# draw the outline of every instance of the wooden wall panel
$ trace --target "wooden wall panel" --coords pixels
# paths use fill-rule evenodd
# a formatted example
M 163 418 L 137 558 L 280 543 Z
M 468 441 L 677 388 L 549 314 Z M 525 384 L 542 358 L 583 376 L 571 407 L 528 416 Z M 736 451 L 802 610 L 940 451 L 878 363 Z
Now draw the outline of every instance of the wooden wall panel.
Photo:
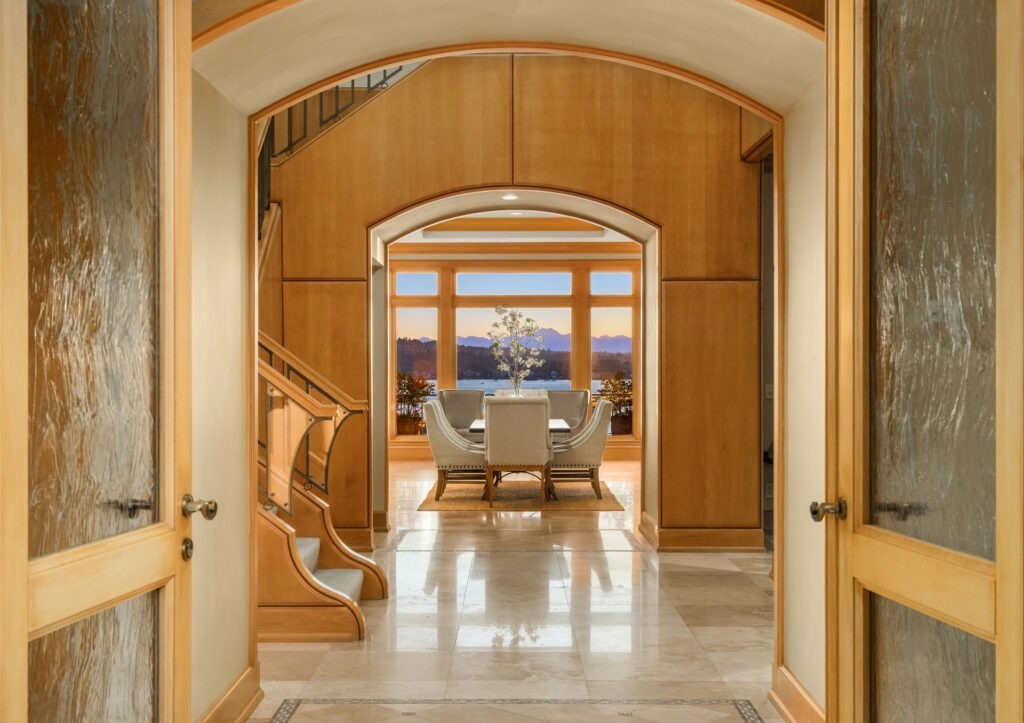
M 356 111 L 333 129 L 310 143 L 273 171 L 272 195 L 287 200 L 284 273 L 286 278 L 366 279 L 367 275 L 367 225 L 409 203 L 460 188 L 511 181 L 510 102 L 511 56 L 448 58 L 430 63 Z
M 286 281 L 283 285 L 285 335 L 284 344 L 293 353 L 323 374 L 343 391 L 356 399 L 365 400 L 369 395 L 368 348 L 369 338 L 367 292 L 367 283 L 362 281 L 296 282 Z
M 282 257 L 282 225 L 280 220 L 271 227 L 265 264 L 260 277 L 258 303 L 258 319 L 259 329 L 276 341 L 283 343 L 284 324 L 283 320 Z
M 761 527 L 759 371 L 759 285 L 757 281 L 719 282 L 663 282 L 662 286 L 660 415 L 661 423 L 661 527 Z
M 284 343 L 287 348 L 356 399 L 369 399 L 368 352 L 369 335 L 368 322 L 367 283 L 361 281 L 334 282 L 284 282 L 283 287 L 285 336 Z M 328 499 L 334 524 L 340 528 L 369 527 L 371 493 L 367 437 L 368 429 L 366 416 L 358 416 L 345 422 L 332 454 Z
M 690 85 L 649 71 L 592 59 L 561 56 L 520 56 L 515 59 L 515 177 L 516 183 L 564 188 L 615 201 L 662 225 L 661 269 L 663 279 L 759 278 L 757 168 L 741 162 L 737 148 L 740 118 L 735 104 Z

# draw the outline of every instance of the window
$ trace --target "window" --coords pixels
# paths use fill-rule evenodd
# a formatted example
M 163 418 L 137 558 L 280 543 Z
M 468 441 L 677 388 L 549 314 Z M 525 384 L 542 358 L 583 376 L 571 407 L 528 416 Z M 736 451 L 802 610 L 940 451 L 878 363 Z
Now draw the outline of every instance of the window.
M 415 295 L 425 295 L 436 296 L 438 292 L 438 278 L 437 273 L 395 273 L 395 294 L 400 296 Z
M 633 331 L 639 317 L 638 260 L 562 260 L 539 258 L 530 261 L 525 272 L 523 260 L 439 260 L 403 258 L 391 261 L 393 282 L 390 297 L 393 323 L 391 345 L 393 432 L 407 443 L 426 432 L 421 420 L 423 403 L 441 389 L 479 389 L 488 394 L 513 387 L 506 373 L 500 371 L 491 351 L 488 333 L 497 319 L 496 306 L 514 308 L 537 321 L 543 365 L 532 369 L 522 388 L 551 390 L 590 389 L 594 398 L 607 397 L 616 405 L 610 431 L 617 443 L 633 444 L 639 433 L 639 406 L 633 423 L 633 403 L 641 402 L 634 394 L 636 346 Z
M 470 273 L 458 273 L 456 279 L 456 294 L 461 295 L 562 295 L 567 296 L 572 293 L 572 276 L 570 272 L 556 273 L 483 273 L 474 272 Z
M 395 391 L 396 429 L 398 434 L 418 435 L 425 433 L 422 404 L 436 396 L 437 368 L 437 308 L 397 308 L 395 312 L 395 366 L 396 372 Z
M 632 337 L 633 307 L 603 307 L 591 309 L 591 346 L 592 394 L 609 399 L 614 405 L 610 431 L 612 435 L 631 435 L 633 411 L 633 341 Z
M 591 290 L 591 295 L 631 295 L 633 291 L 633 273 L 628 272 L 592 272 L 590 276 Z
M 507 375 L 497 370 L 497 363 L 491 351 L 488 333 L 498 318 L 494 308 L 460 308 L 456 310 L 457 350 L 457 388 L 462 389 L 483 389 L 488 395 L 499 389 L 507 389 L 513 387 Z M 571 328 L 572 311 L 568 308 L 522 309 L 526 317 L 534 319 L 539 327 L 541 367 L 534 367 L 523 383 L 523 389 L 572 389 L 570 361 L 572 347 Z

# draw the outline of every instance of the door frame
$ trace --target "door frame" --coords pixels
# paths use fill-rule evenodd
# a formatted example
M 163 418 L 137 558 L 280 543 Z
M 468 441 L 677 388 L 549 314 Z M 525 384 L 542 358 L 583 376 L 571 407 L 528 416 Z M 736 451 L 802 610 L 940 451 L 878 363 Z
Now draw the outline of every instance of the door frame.
M 0 506 L 0 634 L 6 654 L 0 657 L 0 720 L 28 719 L 28 641 L 146 592 L 159 591 L 158 714 L 161 720 L 190 720 L 190 617 L 191 585 L 189 567 L 181 555 L 182 543 L 191 531 L 190 521 L 180 513 L 180 499 L 191 487 L 191 6 L 184 0 L 159 0 L 160 175 L 159 326 L 160 469 L 159 522 L 140 529 L 29 561 L 28 556 L 28 172 L 28 38 L 26 2 L 0 2 L 0 34 L 3 59 L 0 69 L 0 394 L 4 400 L 4 414 L 0 424 L 0 477 L 3 481 L 4 504 Z
M 841 522 L 830 516 L 826 524 L 826 672 L 828 720 L 863 721 L 869 716 L 870 664 L 865 616 L 870 590 L 996 644 L 996 719 L 1024 720 L 1024 504 L 1024 419 L 1024 201 L 1021 162 L 1024 146 L 1024 1 L 997 0 L 997 189 L 996 232 L 997 273 L 996 304 L 996 560 L 991 562 L 871 526 L 865 488 L 867 473 L 861 461 L 867 450 L 866 378 L 869 281 L 867 272 L 865 151 L 868 138 L 862 77 L 867 50 L 864 35 L 869 0 L 828 0 L 828 200 L 826 406 L 826 497 L 849 500 L 849 517 Z

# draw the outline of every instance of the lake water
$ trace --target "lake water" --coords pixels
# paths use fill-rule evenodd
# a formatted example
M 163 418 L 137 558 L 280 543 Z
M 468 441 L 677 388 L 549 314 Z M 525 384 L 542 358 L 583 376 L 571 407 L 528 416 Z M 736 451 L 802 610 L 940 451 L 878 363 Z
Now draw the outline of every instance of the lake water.
M 492 395 L 499 389 L 512 389 L 512 384 L 506 379 L 472 379 L 460 379 L 457 383 L 457 388 L 467 390 L 483 390 L 485 394 Z M 568 390 L 572 389 L 571 381 L 566 379 L 546 380 L 531 380 L 527 379 L 523 383 L 521 388 L 525 390 Z M 598 394 L 601 388 L 601 379 L 592 380 L 591 393 Z M 436 380 L 430 380 L 432 384 L 436 384 Z

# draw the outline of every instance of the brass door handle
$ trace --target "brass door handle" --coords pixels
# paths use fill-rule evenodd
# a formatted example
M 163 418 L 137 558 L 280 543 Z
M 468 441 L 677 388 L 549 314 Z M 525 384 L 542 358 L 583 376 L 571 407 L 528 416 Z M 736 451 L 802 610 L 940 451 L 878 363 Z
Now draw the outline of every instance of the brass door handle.
M 827 514 L 832 515 L 841 520 L 846 518 L 847 514 L 847 503 L 843 498 L 839 498 L 836 503 L 823 503 L 815 501 L 810 504 L 810 512 L 812 519 L 816 522 L 821 522 Z
M 213 520 L 218 511 L 218 503 L 214 500 L 195 500 L 191 494 L 185 494 L 182 501 L 182 512 L 183 516 L 188 517 L 199 511 L 206 520 Z

